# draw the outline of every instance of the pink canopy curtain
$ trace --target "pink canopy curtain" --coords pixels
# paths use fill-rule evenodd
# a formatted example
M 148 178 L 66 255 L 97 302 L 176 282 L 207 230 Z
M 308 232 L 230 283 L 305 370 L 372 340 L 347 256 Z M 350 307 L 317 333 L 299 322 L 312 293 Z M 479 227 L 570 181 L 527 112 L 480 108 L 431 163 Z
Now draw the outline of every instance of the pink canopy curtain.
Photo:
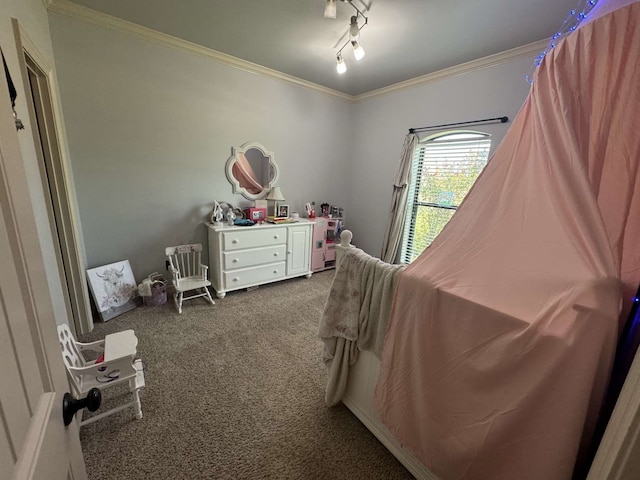
M 252 167 L 244 154 L 240 152 L 237 156 L 236 162 L 233 164 L 232 171 L 233 175 L 238 181 L 240 186 L 246 189 L 249 193 L 254 194 L 262 193 L 263 187 L 260 183 Z
M 400 274 L 386 338 L 374 401 L 382 420 L 401 443 L 442 480 L 567 480 L 588 446 L 609 378 L 621 319 L 626 317 L 640 279 L 640 141 L 638 115 L 640 107 L 640 3 L 634 3 L 589 22 L 561 41 L 546 57 L 536 75 L 531 92 L 500 146 L 450 223 L 420 257 Z

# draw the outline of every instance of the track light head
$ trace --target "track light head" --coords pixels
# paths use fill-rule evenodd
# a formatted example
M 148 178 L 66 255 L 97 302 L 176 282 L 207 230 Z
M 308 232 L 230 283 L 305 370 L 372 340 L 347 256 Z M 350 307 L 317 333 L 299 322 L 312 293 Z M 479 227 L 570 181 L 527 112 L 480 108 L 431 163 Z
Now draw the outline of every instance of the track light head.
M 357 21 L 357 16 L 352 16 L 351 19 L 349 30 L 349 37 L 353 39 L 359 37 L 359 29 Z
M 360 60 L 365 56 L 365 52 L 361 45 L 355 40 L 352 40 L 351 43 L 353 48 L 354 54 L 355 59 L 359 61 Z
M 342 56 L 339 52 L 336 58 L 336 69 L 339 74 L 344 74 L 347 70 L 347 68 Z
M 335 19 L 336 18 L 337 10 L 337 0 L 326 0 L 324 12 L 324 17 L 327 18 Z

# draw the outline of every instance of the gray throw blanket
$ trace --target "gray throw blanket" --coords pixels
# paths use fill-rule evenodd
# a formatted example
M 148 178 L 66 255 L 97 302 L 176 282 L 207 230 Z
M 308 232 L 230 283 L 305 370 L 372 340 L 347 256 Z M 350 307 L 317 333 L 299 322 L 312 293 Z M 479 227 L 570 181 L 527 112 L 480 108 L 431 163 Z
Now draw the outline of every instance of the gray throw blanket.
M 342 260 L 336 271 L 319 327 L 319 335 L 324 343 L 324 352 L 323 359 L 328 368 L 329 376 L 326 391 L 325 402 L 331 406 L 338 404 L 345 392 L 349 368 L 357 359 L 358 350 L 370 350 L 380 359 L 384 343 L 384 339 L 394 297 L 397 275 L 405 266 L 388 264 L 369 255 L 360 249 L 352 248 L 345 252 Z

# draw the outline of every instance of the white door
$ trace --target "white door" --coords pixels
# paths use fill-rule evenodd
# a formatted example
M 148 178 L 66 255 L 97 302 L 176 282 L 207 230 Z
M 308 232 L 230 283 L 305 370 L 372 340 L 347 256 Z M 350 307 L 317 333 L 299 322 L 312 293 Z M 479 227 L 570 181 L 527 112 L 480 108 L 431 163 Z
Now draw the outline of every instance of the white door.
M 16 480 L 32 479 L 43 480 L 85 480 L 86 475 L 76 422 L 65 428 L 62 416 L 62 397 L 68 386 L 57 338 L 54 316 L 37 233 L 35 217 L 27 186 L 26 176 L 10 106 L 5 74 L 0 76 L 0 412 L 0 478 Z

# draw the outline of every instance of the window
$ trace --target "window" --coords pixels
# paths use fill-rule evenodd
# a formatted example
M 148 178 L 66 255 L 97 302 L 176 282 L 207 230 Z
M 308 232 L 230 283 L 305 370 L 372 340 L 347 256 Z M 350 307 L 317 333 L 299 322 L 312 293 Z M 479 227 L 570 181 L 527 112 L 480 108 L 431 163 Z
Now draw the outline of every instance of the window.
M 408 196 L 408 206 L 401 251 L 401 263 L 410 263 L 422 253 L 432 242 L 452 217 L 456 210 L 487 163 L 491 142 L 491 135 L 483 133 L 468 131 L 449 131 L 430 136 L 419 143 L 415 150 Z

